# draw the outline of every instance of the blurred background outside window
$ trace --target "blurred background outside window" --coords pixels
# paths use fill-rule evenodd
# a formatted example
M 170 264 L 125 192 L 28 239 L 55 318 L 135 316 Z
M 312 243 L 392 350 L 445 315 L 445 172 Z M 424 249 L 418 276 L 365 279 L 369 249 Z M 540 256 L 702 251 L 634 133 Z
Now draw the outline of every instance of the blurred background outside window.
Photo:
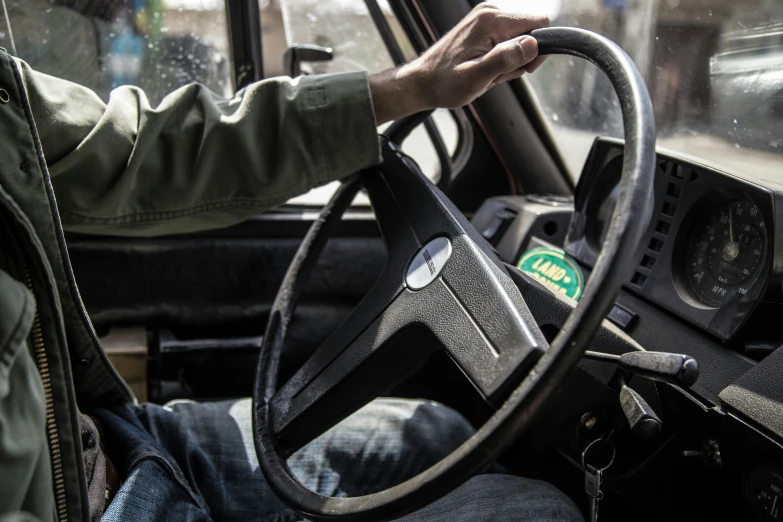
M 647 83 L 654 105 L 658 134 L 658 145 L 708 161 L 721 167 L 783 184 L 780 162 L 783 151 L 783 3 L 779 0 L 539 0 L 536 5 L 548 13 L 554 25 L 576 26 L 596 31 L 619 43 L 638 65 Z M 535 74 L 527 76 L 525 81 L 536 97 L 543 116 L 573 177 L 578 177 L 592 142 L 597 135 L 622 137 L 621 119 L 616 96 L 605 77 L 594 66 L 577 58 L 553 57 Z
M 201 82 L 220 95 L 229 96 L 232 91 L 231 71 L 226 18 L 222 0 L 4 0 L 10 19 L 0 24 L 0 44 L 26 61 L 37 70 L 85 85 L 107 100 L 111 89 L 121 85 L 136 85 L 145 90 L 153 106 L 174 89 L 192 82 Z

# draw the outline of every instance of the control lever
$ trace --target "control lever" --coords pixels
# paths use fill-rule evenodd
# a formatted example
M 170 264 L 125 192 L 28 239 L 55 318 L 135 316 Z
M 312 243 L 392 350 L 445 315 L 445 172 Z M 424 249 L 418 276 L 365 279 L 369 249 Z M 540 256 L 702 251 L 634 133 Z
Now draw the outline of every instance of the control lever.
M 285 50 L 284 59 L 284 71 L 292 78 L 302 75 L 301 68 L 301 62 L 316 62 L 331 61 L 333 58 L 333 52 L 332 48 L 311 44 L 301 44 L 297 43 Z
M 653 438 L 661 432 L 662 428 L 662 421 L 647 403 L 640 394 L 628 386 L 625 382 L 621 381 L 622 385 L 619 393 L 621 407 L 631 429 L 636 436 L 642 439 L 648 439 Z
M 719 446 L 717 440 L 711 439 L 703 443 L 700 450 L 688 450 L 682 452 L 683 457 L 698 457 L 703 462 L 717 468 L 721 467 L 722 463 L 722 460 Z
M 590 351 L 586 351 L 583 357 L 593 360 L 616 363 L 622 368 L 634 374 L 654 380 L 681 386 L 689 387 L 697 381 L 699 374 L 699 368 L 696 360 L 686 355 L 662 352 L 642 351 L 634 351 L 619 355 Z

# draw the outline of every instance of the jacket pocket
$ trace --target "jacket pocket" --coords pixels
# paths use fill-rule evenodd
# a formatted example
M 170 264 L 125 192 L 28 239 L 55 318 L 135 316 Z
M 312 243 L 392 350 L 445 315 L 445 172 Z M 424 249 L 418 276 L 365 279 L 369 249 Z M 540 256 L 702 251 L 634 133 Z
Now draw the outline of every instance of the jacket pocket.
M 30 291 L 4 271 L 0 270 L 0 400 L 5 399 L 9 392 L 11 370 L 23 347 L 27 346 L 26 339 L 30 331 L 35 316 L 35 306 L 34 299 Z

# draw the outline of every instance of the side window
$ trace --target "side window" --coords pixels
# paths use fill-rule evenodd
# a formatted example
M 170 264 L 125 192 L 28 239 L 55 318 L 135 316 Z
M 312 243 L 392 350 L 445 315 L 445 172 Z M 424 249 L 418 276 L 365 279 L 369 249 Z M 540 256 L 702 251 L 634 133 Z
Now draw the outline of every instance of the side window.
M 333 49 L 332 59 L 328 61 L 305 62 L 300 66 L 303 74 L 332 73 L 365 70 L 371 74 L 393 67 L 394 63 L 363 0 L 280 0 L 268 4 L 261 14 L 265 48 L 287 49 L 296 44 L 312 44 Z M 430 137 L 424 128 L 420 125 L 403 144 L 403 151 L 416 160 L 425 174 L 432 180 L 439 179 L 440 163 Z M 450 113 L 444 109 L 435 113 L 434 119 L 449 154 L 455 154 L 459 136 L 458 127 Z M 379 0 L 379 4 L 407 60 L 411 60 L 416 55 L 386 0 Z M 317 205 L 325 203 L 338 186 L 334 183 L 310 192 L 289 202 L 294 204 Z M 265 59 L 265 72 L 267 76 L 288 73 L 283 68 L 283 58 L 280 53 L 275 57 Z
M 219 94 L 230 96 L 232 92 L 228 31 L 223 0 L 117 0 L 107 1 L 47 0 L 4 0 L 9 16 L 0 23 L 0 44 L 27 62 L 37 70 L 84 85 L 94 90 L 106 101 L 112 88 L 128 84 L 143 87 L 153 105 L 174 89 L 195 82 L 200 82 Z

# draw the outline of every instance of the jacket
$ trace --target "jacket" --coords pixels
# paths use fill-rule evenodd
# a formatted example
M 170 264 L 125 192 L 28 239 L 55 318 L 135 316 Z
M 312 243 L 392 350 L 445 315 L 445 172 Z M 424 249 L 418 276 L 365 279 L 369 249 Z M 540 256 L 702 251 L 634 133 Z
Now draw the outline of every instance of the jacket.
M 0 520 L 87 521 L 89 513 L 77 413 L 135 400 L 105 356 L 82 303 L 69 261 L 63 231 L 142 236 L 185 232 L 228 226 L 285 202 L 288 198 L 381 161 L 367 75 L 357 73 L 261 81 L 225 100 L 196 84 L 173 91 L 158 107 L 151 107 L 143 92 L 130 86 L 114 90 L 107 104 L 84 87 L 34 71 L 2 50 L 0 56 Z

